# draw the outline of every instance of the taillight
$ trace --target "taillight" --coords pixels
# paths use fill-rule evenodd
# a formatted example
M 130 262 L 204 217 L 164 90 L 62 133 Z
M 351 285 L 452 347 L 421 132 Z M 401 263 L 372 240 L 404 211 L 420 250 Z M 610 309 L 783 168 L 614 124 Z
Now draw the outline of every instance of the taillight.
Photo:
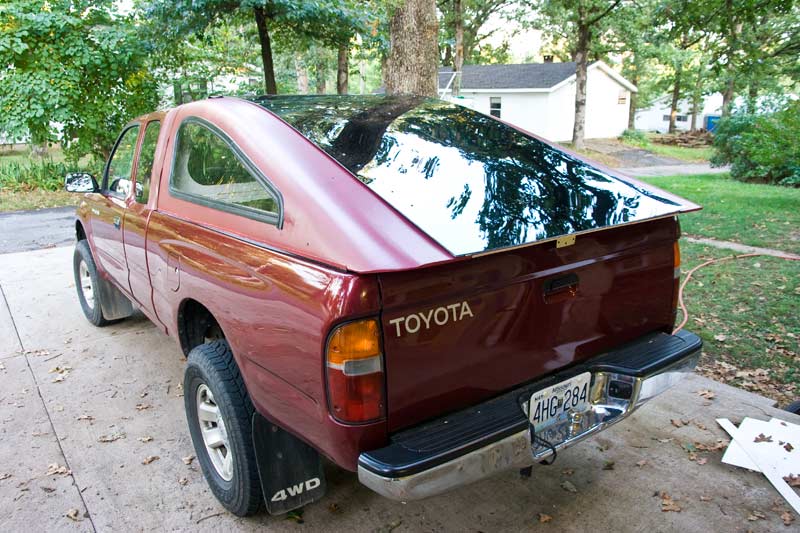
M 681 271 L 680 264 L 681 266 L 681 256 L 679 243 L 676 239 L 673 246 L 673 289 L 672 306 L 673 328 L 677 317 L 677 311 L 679 303 L 679 295 Z
M 340 325 L 331 332 L 326 348 L 326 358 L 329 406 L 331 413 L 337 420 L 348 423 L 361 423 L 383 418 L 385 414 L 385 404 L 383 362 L 380 339 L 381 335 L 378 321 L 374 319 L 366 319 Z

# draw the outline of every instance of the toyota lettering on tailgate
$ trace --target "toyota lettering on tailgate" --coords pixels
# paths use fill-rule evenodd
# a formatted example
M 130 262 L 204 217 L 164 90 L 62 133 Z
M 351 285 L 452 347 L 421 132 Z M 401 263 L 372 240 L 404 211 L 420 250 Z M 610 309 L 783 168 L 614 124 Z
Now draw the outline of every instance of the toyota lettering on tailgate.
M 413 334 L 418 332 L 422 328 L 429 330 L 432 325 L 439 326 L 443 326 L 451 321 L 455 322 L 474 317 L 471 309 L 467 301 L 463 301 L 445 306 L 441 306 L 433 309 L 390 320 L 389 323 L 395 326 L 396 336 L 400 337 L 404 331 L 409 334 Z

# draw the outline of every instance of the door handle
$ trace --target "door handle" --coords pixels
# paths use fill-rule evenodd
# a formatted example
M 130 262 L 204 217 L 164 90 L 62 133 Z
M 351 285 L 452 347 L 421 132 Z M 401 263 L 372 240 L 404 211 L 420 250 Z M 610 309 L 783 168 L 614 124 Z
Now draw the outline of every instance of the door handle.
M 121 225 L 121 218 L 118 216 L 114 216 L 113 219 L 113 223 L 115 228 L 119 230 Z
M 562 302 L 577 295 L 579 284 L 579 278 L 575 273 L 571 273 L 564 276 L 546 281 L 543 287 L 544 299 L 545 303 L 553 303 Z

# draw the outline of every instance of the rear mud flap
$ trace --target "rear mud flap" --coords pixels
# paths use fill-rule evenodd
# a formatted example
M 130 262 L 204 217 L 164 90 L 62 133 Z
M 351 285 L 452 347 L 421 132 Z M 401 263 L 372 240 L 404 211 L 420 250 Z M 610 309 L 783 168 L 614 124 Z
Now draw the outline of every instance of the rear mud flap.
M 253 441 L 261 485 L 267 509 L 271 515 L 283 514 L 318 500 L 325 496 L 326 484 L 320 455 L 315 449 L 278 426 L 273 424 L 255 412 L 252 419 Z
M 118 289 L 109 281 L 98 275 L 98 287 L 103 318 L 107 320 L 115 320 L 130 317 L 133 313 L 133 306 L 130 300 Z

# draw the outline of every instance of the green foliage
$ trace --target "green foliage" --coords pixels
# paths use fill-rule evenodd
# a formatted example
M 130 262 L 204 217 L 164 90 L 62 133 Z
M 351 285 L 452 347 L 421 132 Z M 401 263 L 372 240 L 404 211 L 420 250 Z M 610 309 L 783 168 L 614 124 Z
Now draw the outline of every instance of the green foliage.
M 642 147 L 649 147 L 651 143 L 645 133 L 639 130 L 631 129 L 626 129 L 619 138 L 624 142 L 631 145 Z
M 12 162 L 0 164 L 0 189 L 7 189 L 13 191 L 23 191 L 39 189 L 51 191 L 60 190 L 63 186 L 65 174 L 69 171 L 67 164 L 46 159 L 39 162 L 32 162 L 26 163 Z
M 730 164 L 732 177 L 744 181 L 764 181 L 770 183 L 800 187 L 800 145 L 796 142 L 800 135 L 800 102 L 796 101 L 791 103 L 783 110 L 772 113 L 758 115 L 750 114 L 736 114 L 725 118 L 719 122 L 715 131 L 713 164 L 720 165 Z
M 147 52 L 127 19 L 116 17 L 112 0 L 51 0 L 47 2 L 28 0 L 5 0 L 0 6 L 0 64 L 7 66 L 0 76 L 0 130 L 13 135 L 29 135 L 33 144 L 43 144 L 52 140 L 62 140 L 74 157 L 88 153 L 106 154 L 121 126 L 135 116 L 151 110 L 156 104 L 156 83 L 146 66 Z

